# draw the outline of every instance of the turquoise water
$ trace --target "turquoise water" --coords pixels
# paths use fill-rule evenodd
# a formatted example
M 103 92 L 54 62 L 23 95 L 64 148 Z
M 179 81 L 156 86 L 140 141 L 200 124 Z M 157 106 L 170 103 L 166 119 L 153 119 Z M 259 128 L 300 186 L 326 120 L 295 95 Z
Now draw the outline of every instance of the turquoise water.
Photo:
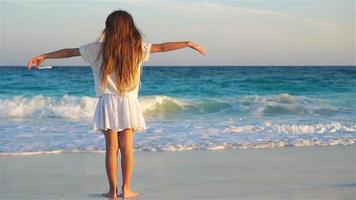
M 205 149 L 268 148 L 288 146 L 338 145 L 356 144 L 356 67 L 208 67 L 144 67 L 139 100 L 143 110 L 148 129 L 135 135 L 135 150 L 164 151 Z M 0 115 L 1 153 L 88 151 L 100 151 L 105 149 L 103 136 L 91 132 L 91 119 L 96 103 L 93 78 L 90 67 L 56 67 L 45 70 L 28 70 L 24 67 L 0 67 Z

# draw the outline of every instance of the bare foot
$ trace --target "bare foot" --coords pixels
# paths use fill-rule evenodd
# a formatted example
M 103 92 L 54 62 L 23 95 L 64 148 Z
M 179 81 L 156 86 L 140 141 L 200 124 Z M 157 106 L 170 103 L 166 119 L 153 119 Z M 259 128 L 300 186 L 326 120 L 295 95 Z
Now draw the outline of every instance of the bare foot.
M 117 199 L 117 191 L 118 191 L 116 187 L 116 192 L 112 192 L 110 191 L 106 193 L 101 194 L 102 196 L 113 199 Z
M 139 193 L 131 191 L 126 191 L 118 195 L 119 197 L 124 198 L 128 198 L 133 197 L 138 195 Z
M 113 199 L 117 199 L 117 194 L 115 193 L 116 194 L 109 192 L 107 193 L 100 194 L 102 195 L 102 196 Z

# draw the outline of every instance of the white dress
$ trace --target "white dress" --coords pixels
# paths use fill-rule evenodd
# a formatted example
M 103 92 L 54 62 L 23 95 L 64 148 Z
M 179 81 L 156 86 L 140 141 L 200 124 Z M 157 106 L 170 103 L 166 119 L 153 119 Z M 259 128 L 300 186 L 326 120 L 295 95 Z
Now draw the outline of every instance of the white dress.
M 101 130 L 101 131 L 110 129 L 117 131 L 121 131 L 128 128 L 132 128 L 136 131 L 141 131 L 146 129 L 146 126 L 144 118 L 139 102 L 137 98 L 134 94 L 122 96 L 117 95 L 113 94 L 104 94 L 99 97 L 95 111 L 93 119 L 93 129 L 96 130 Z
M 146 130 L 146 123 L 138 99 L 139 84 L 132 90 L 122 95 L 117 95 L 116 82 L 115 74 L 108 75 L 107 86 L 102 88 L 100 77 L 101 58 L 97 61 L 95 60 L 100 48 L 101 42 L 95 42 L 83 45 L 79 49 L 83 60 L 90 64 L 93 71 L 96 95 L 98 99 L 93 118 L 92 127 L 95 132 L 103 133 L 109 129 L 116 131 L 121 131 L 125 129 L 131 128 L 135 131 L 133 132 Z M 143 43 L 142 47 L 145 53 L 144 61 L 147 61 L 149 57 L 151 47 L 151 43 Z M 138 67 L 141 72 L 142 63 Z

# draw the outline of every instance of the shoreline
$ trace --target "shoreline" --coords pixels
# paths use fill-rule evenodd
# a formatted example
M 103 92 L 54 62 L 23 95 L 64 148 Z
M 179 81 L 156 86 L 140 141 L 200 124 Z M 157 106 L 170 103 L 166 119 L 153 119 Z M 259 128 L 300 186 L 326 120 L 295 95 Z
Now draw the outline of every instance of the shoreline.
M 267 146 L 263 144 L 249 147 L 239 146 L 241 147 L 228 148 L 224 148 L 220 146 L 217 146 L 213 148 L 203 149 L 194 149 L 190 148 L 184 149 L 162 150 L 156 150 L 152 151 L 148 150 L 140 150 L 134 149 L 134 153 L 143 152 L 141 153 L 147 152 L 151 153 L 170 152 L 174 153 L 175 152 L 181 152 L 204 151 L 230 151 L 239 150 L 260 149 L 264 149 L 269 150 L 267 149 L 284 148 L 297 148 L 318 147 L 347 146 L 351 146 L 355 145 L 356 147 L 356 143 L 350 143 L 346 144 L 337 144 L 315 145 L 286 145 L 282 146 L 274 145 Z M 63 154 L 84 153 L 88 153 L 88 154 L 92 153 L 105 154 L 105 149 L 102 149 L 98 150 L 51 150 L 39 151 L 17 152 L 0 152 L 0 157 L 3 156 L 31 156 L 50 155 Z
M 212 151 L 206 150 L 163 152 L 150 152 L 136 151 L 132 185 L 133 189 L 141 194 L 134 199 L 286 199 L 356 199 L 356 145 L 338 145 L 336 146 L 324 146 L 290 147 L 264 149 L 233 149 Z M 104 161 L 106 155 L 100 152 L 94 153 L 82 152 L 78 153 L 44 154 L 27 156 L 15 156 L 1 155 L 1 177 L 1 199 L 108 199 L 99 196 L 108 189 Z M 121 185 L 121 175 L 119 167 L 118 176 L 118 181 Z

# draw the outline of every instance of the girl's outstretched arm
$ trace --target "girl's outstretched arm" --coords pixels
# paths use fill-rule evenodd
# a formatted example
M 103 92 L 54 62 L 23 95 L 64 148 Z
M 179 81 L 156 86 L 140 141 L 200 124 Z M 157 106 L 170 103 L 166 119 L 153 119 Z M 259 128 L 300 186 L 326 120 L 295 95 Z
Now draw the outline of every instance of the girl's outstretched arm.
M 67 49 L 63 49 L 56 51 L 47 53 L 31 58 L 28 63 L 28 69 L 31 69 L 32 66 L 38 66 L 42 64 L 45 60 L 46 59 L 52 59 L 63 58 L 67 58 L 76 56 L 80 56 L 79 48 L 65 48 Z
M 197 51 L 202 55 L 206 55 L 207 53 L 205 49 L 203 47 L 196 43 L 189 41 L 184 41 L 180 42 L 167 42 L 159 44 L 152 44 L 151 51 L 151 53 L 162 52 L 171 51 L 182 48 L 189 47 Z

